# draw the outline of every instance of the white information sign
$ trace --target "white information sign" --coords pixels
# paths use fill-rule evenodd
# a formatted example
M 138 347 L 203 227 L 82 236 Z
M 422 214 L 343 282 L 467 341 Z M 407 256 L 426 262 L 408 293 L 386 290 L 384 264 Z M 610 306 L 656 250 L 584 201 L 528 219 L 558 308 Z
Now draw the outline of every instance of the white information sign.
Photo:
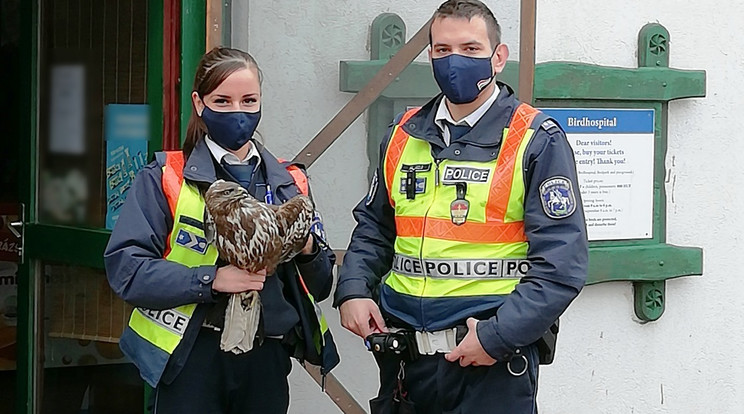
M 641 239 L 652 238 L 653 216 L 654 152 L 654 110 L 614 109 L 573 109 L 544 109 L 543 111 L 554 118 L 564 129 L 576 159 L 579 185 L 586 217 L 588 236 L 590 241 Z
M 85 153 L 85 117 L 86 113 L 85 90 L 85 66 L 77 64 L 62 64 L 52 66 L 51 71 L 50 114 L 50 135 L 49 148 L 51 152 L 68 154 L 81 155 Z

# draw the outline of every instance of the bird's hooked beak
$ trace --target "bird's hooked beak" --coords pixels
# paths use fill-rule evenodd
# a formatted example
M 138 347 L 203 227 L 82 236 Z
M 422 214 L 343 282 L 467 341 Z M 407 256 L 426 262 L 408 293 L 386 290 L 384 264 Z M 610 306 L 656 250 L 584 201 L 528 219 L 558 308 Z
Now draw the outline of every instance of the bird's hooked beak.
M 205 199 L 209 200 L 218 197 L 222 196 L 227 197 L 235 196 L 239 194 L 245 193 L 245 189 L 236 183 L 230 182 L 223 180 L 217 180 L 209 187 L 205 194 Z

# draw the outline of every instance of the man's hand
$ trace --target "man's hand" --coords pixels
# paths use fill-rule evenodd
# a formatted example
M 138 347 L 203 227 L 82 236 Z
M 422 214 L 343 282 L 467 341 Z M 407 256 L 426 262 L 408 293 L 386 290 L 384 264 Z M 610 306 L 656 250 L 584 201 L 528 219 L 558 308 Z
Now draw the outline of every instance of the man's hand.
M 477 366 L 489 366 L 495 364 L 497 361 L 487 354 L 477 337 L 476 326 L 478 321 L 474 318 L 468 318 L 466 322 L 468 328 L 468 332 L 459 345 L 450 353 L 445 355 L 445 359 L 451 362 L 459 361 L 460 366 L 465 367 L 470 365 Z
M 340 307 L 340 314 L 342 326 L 353 333 L 365 339 L 369 334 L 387 332 L 387 327 L 385 326 L 383 318 L 377 305 L 372 299 L 362 298 L 346 300 Z

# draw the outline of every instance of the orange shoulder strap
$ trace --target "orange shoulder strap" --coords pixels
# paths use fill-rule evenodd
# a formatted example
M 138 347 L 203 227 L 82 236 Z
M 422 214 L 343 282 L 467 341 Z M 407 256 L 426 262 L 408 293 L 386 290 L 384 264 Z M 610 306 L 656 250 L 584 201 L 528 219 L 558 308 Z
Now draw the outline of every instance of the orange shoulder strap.
M 532 125 L 535 118 L 540 112 L 530 105 L 523 103 L 517 107 L 512 116 L 506 137 L 502 143 L 498 157 L 496 170 L 491 186 L 486 210 L 488 221 L 503 221 L 507 210 L 512 187 L 512 181 L 515 168 L 522 168 L 516 164 L 522 161 L 517 159 L 518 151 L 527 131 Z
M 164 151 L 166 158 L 162 176 L 162 187 L 170 208 L 172 214 L 175 216 L 175 211 L 183 180 L 184 158 L 182 151 L 178 150 L 174 151 Z
M 305 174 L 299 166 L 295 164 L 287 164 L 286 167 L 287 172 L 291 175 L 295 184 L 303 195 L 309 196 L 309 188 L 307 176 Z M 287 163 L 288 161 L 281 158 L 276 159 L 281 163 Z
M 377 177 L 384 179 L 388 190 L 390 206 L 396 206 L 392 196 L 393 180 L 394 174 L 401 157 L 404 148 L 409 136 L 401 127 L 414 115 L 420 110 L 420 107 L 415 107 L 407 111 L 393 129 L 392 134 L 384 155 L 383 169 L 384 177 Z

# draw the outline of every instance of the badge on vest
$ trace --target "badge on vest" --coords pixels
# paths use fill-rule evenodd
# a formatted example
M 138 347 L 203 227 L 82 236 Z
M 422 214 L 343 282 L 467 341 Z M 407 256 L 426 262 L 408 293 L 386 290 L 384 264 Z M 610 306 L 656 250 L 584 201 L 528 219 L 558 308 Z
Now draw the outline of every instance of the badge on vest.
M 481 168 L 462 166 L 458 166 L 446 165 L 443 176 L 443 184 L 455 184 L 459 182 L 482 183 L 488 182 L 491 169 L 485 168 Z
M 427 164 L 410 164 L 412 165 L 403 164 L 401 171 L 407 173 L 401 180 L 400 191 L 402 194 L 406 194 L 406 199 L 410 200 L 414 200 L 417 194 L 425 193 L 426 187 L 426 179 L 421 177 L 416 176 L 418 172 L 426 172 L 431 170 L 431 163 Z
M 452 223 L 459 226 L 466 222 L 469 210 L 469 201 L 465 199 L 467 188 L 467 184 L 459 181 L 456 185 L 457 198 L 451 203 L 450 207 L 451 219 Z
M 403 164 L 401 168 L 401 172 L 407 172 L 412 170 L 418 172 L 427 172 L 431 170 L 432 163 L 428 163 L 426 164 Z
M 547 216 L 556 219 L 560 219 L 568 217 L 572 215 L 576 208 L 576 199 L 572 188 L 571 181 L 567 178 L 559 176 L 555 176 L 547 179 L 541 183 L 539 189 L 544 211 Z
M 415 177 L 415 187 L 414 194 L 421 194 L 425 193 L 426 189 L 426 177 Z M 400 188 L 399 192 L 402 194 L 407 194 L 408 187 L 407 186 L 407 181 L 408 181 L 407 177 L 402 177 L 400 180 Z
M 176 244 L 181 246 L 192 250 L 202 255 L 206 253 L 208 244 L 206 239 L 189 232 L 181 228 L 176 239 Z

